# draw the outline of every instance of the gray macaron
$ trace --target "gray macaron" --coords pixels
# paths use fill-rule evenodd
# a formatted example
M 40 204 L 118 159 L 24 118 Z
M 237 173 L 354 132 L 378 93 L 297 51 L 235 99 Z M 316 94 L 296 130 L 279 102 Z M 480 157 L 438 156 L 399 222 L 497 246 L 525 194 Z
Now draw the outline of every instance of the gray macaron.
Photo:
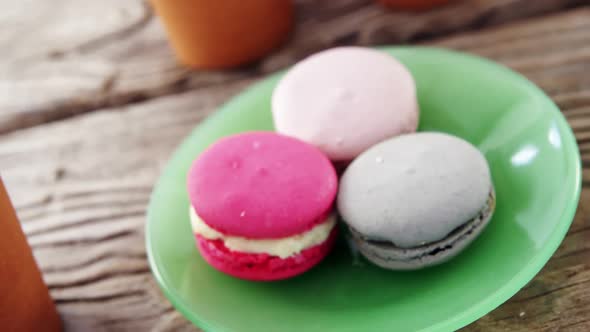
M 464 140 L 447 134 L 426 132 L 400 136 L 382 142 L 365 151 L 351 163 L 342 176 L 337 201 L 338 209 L 343 220 L 348 225 L 355 243 L 362 254 L 369 260 L 382 267 L 392 269 L 416 269 L 442 263 L 455 256 L 478 236 L 490 220 L 495 207 L 495 196 L 489 168 L 485 158 L 478 149 Z

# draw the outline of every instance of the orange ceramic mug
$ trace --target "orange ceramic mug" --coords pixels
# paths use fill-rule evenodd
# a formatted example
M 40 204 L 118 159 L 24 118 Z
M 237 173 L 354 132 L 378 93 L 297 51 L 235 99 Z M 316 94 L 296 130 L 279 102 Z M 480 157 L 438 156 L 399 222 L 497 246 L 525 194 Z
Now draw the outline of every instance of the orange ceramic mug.
M 5 332 L 36 331 L 52 332 L 61 331 L 61 322 L 33 256 L 31 250 L 21 229 L 15 212 L 0 177 L 0 330 Z
M 258 59 L 274 49 L 288 36 L 292 25 L 293 17 L 292 0 L 151 0 L 153 7 L 164 23 L 169 38 L 177 56 L 181 62 L 189 66 L 199 68 L 224 68 L 244 64 Z

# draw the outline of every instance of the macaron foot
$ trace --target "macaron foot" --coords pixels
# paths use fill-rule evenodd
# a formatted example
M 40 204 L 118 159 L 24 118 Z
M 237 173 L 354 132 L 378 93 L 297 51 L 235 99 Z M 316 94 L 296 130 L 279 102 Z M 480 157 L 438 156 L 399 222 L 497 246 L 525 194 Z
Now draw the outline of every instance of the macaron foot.
M 320 244 L 306 249 L 295 255 L 283 259 L 276 256 L 272 256 L 265 254 L 256 254 L 236 252 L 229 249 L 225 246 L 221 240 L 208 240 L 198 235 L 196 237 L 197 246 L 203 258 L 214 268 L 229 275 L 242 279 L 254 281 L 272 281 L 290 278 L 303 273 L 320 263 L 330 251 L 334 244 L 337 236 L 337 228 L 334 228 L 327 240 Z
M 483 230 L 487 225 L 491 219 L 495 208 L 496 199 L 494 190 L 492 189 L 487 200 L 485 205 L 477 216 L 454 230 L 441 240 L 416 247 L 410 248 L 403 248 L 396 246 L 393 242 L 371 240 L 363 237 L 360 233 L 349 227 L 354 242 L 363 256 L 373 263 L 383 268 L 395 270 L 415 270 L 440 264 L 445 262 L 456 256 L 476 238 Z

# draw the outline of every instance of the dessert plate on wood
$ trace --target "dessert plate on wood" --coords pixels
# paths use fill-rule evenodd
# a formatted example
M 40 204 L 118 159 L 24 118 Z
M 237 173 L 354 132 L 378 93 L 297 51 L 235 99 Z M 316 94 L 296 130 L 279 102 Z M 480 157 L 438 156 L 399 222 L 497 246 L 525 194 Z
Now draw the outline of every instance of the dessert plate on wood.
M 219 111 L 197 127 L 175 152 L 154 189 L 148 210 L 146 230 L 146 245 L 151 268 L 164 293 L 185 317 L 206 331 L 218 332 L 277 331 L 289 332 L 338 331 L 449 331 L 458 329 L 485 315 L 511 297 L 538 273 L 560 244 L 572 221 L 579 200 L 581 177 L 579 152 L 572 131 L 556 106 L 539 88 L 521 76 L 502 66 L 477 57 L 440 49 L 413 47 L 388 47 L 381 50 L 396 57 L 408 67 L 416 79 L 421 114 L 419 130 L 448 132 L 468 140 L 482 151 L 490 165 L 497 196 L 497 206 L 493 219 L 480 237 L 456 258 L 442 265 L 417 271 L 399 272 L 381 269 L 364 260 L 341 236 L 337 245 L 325 261 L 300 277 L 278 282 L 249 282 L 222 274 L 205 263 L 196 249 L 189 220 L 186 175 L 194 158 L 209 145 L 223 136 L 250 130 L 272 130 L 270 107 L 271 93 L 281 73 L 272 76 L 251 87 L 221 107 Z

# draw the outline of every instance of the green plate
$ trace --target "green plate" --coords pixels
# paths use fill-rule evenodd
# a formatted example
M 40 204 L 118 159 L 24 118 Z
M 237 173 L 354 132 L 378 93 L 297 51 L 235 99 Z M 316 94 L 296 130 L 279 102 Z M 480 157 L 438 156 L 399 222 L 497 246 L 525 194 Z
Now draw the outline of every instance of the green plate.
M 270 107 L 271 92 L 281 74 L 275 75 L 255 85 L 230 101 L 194 131 L 176 151 L 155 187 L 149 206 L 146 231 L 147 249 L 152 270 L 163 291 L 177 309 L 195 324 L 207 331 L 248 331 L 317 332 L 340 331 L 452 331 L 475 321 L 511 297 L 538 273 L 560 244 L 572 221 L 579 197 L 581 177 L 579 152 L 572 132 L 558 109 L 542 91 L 521 76 L 501 66 L 481 58 L 439 49 L 406 47 L 382 49 L 407 64 L 417 82 L 421 116 L 420 130 L 444 131 L 464 138 L 479 147 L 489 161 L 497 193 L 497 209 L 492 221 L 482 235 L 458 257 L 440 266 L 414 272 L 396 272 L 377 268 L 358 256 L 357 252 L 342 239 L 324 262 L 301 276 L 285 281 L 265 283 L 243 281 L 225 275 L 208 266 L 196 250 L 189 222 L 185 178 L 192 161 L 206 147 L 221 137 L 248 130 L 272 130 Z

